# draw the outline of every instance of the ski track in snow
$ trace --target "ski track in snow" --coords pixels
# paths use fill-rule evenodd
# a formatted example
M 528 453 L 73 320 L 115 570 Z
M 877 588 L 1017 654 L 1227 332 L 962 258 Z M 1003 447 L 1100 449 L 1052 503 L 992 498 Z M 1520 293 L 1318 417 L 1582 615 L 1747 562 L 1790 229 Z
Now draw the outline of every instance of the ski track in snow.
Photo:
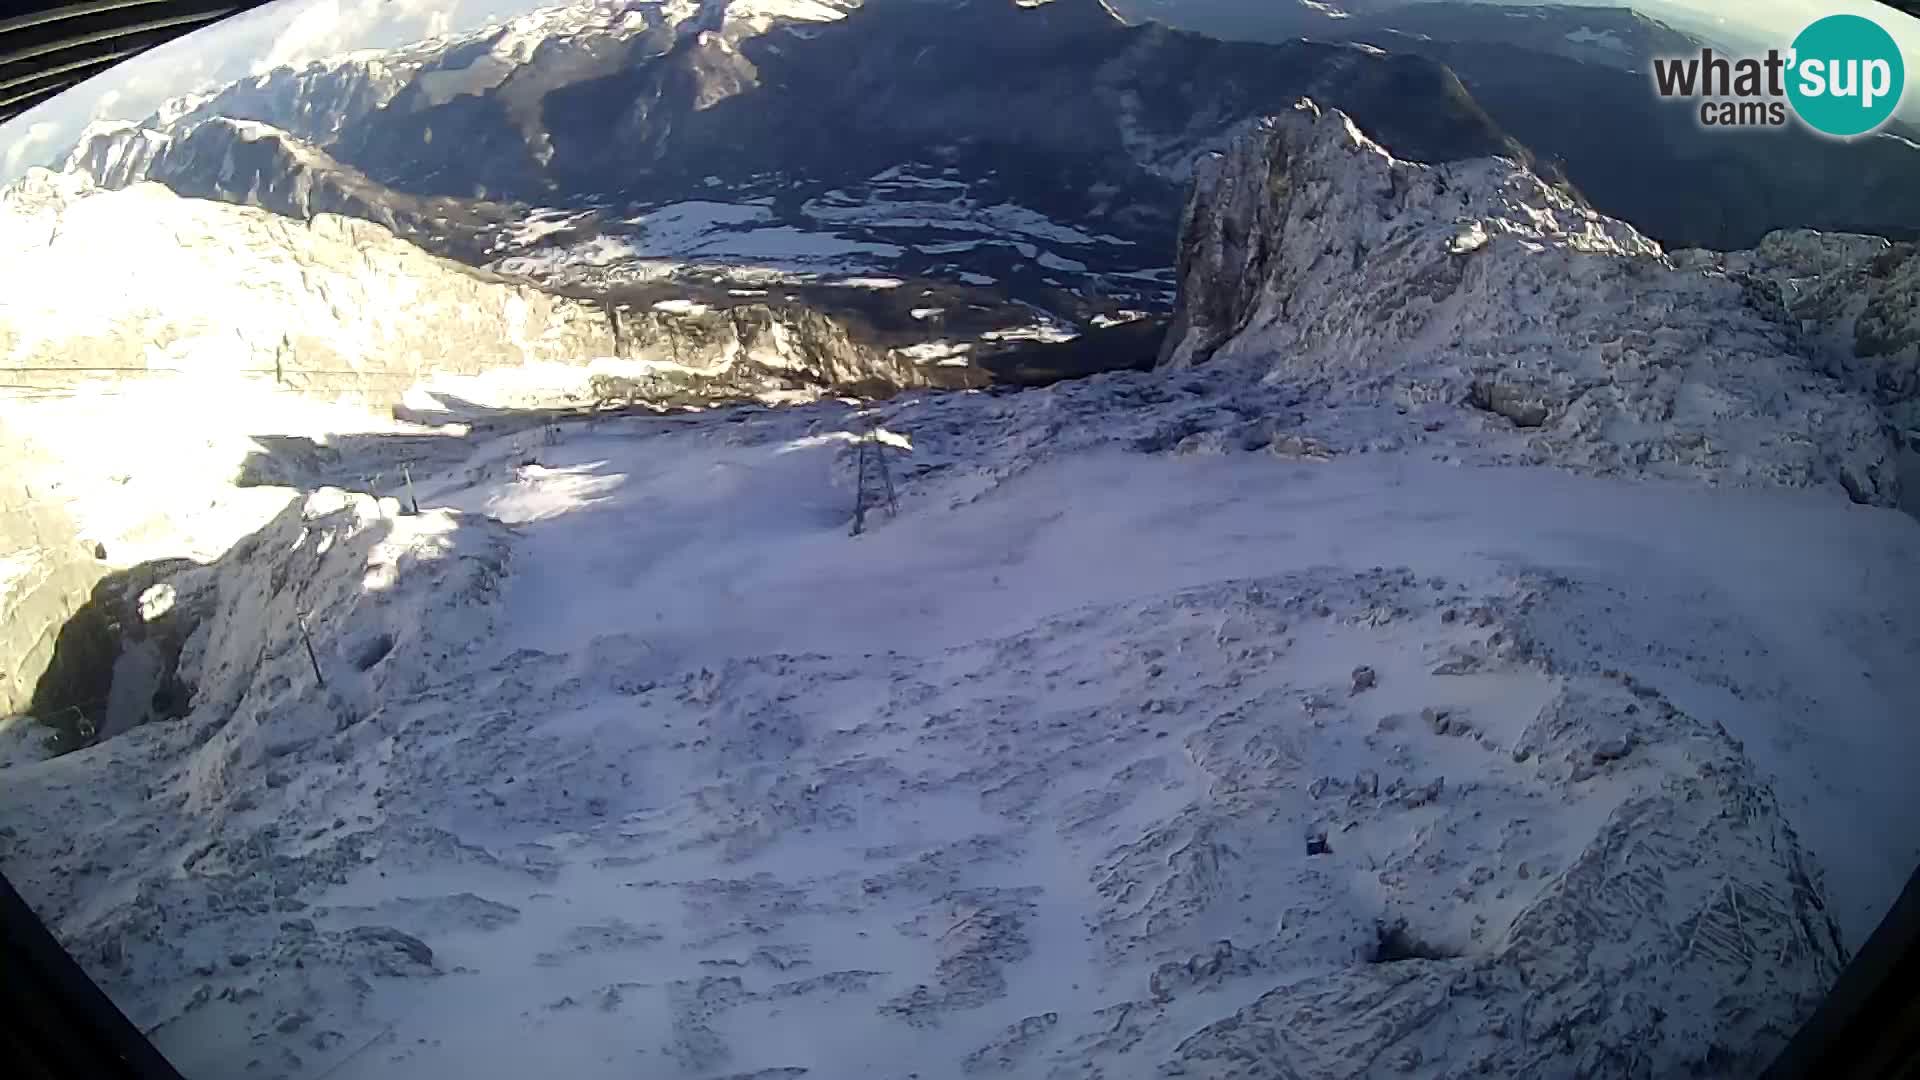
M 0 797 L 4 865 L 94 974 L 188 1075 L 820 1077 L 1247 1075 L 1262 1060 L 1308 1075 L 1617 1074 L 1722 1056 L 1727 1076 L 1751 1073 L 1807 1012 L 1898 891 L 1920 842 L 1908 790 L 1920 743 L 1901 711 L 1915 699 L 1920 532 L 1909 518 L 1816 494 L 1583 478 L 1541 468 L 1464 468 L 1407 455 L 1146 454 L 1099 446 L 1037 458 L 992 418 L 1048 398 L 967 394 L 892 405 L 887 422 L 916 446 L 896 458 L 902 514 L 850 539 L 848 409 L 833 404 L 725 417 L 604 420 L 534 450 L 520 435 L 480 442 L 462 466 L 418 481 L 427 516 L 325 492 L 219 564 L 220 602 L 255 619 L 203 641 L 202 687 L 230 687 L 237 718 L 151 726 L 55 761 L 9 768 Z M 315 689 L 280 608 L 248 597 L 303 573 L 333 692 Z M 365 673 L 344 663 L 378 626 L 398 639 Z

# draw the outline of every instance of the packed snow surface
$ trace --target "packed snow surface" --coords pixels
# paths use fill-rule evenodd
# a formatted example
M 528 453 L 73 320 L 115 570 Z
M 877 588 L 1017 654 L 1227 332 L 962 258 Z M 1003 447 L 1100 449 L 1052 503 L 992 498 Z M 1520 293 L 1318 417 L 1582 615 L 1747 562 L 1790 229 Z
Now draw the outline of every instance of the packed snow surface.
M 1263 1063 L 1304 1076 L 1755 1074 L 1818 999 L 1898 890 L 1920 843 L 1909 786 L 1920 752 L 1908 710 L 1920 694 L 1920 530 L 1910 518 L 1821 491 L 1738 489 L 1467 464 L 1465 429 L 1349 404 L 1262 440 L 1232 422 L 1256 387 L 1206 371 L 1105 377 L 1016 395 L 907 396 L 865 419 L 843 404 L 586 422 L 446 440 L 465 456 L 417 480 L 422 513 L 320 485 L 209 566 L 174 582 L 207 616 L 183 658 L 196 711 L 51 761 L 14 763 L 0 786 L 0 862 L 93 975 L 189 1076 L 1056 1077 L 1250 1074 Z M 849 537 L 856 435 L 884 425 L 901 508 Z M 371 436 L 307 480 L 352 476 Z M 1397 423 L 1425 449 L 1371 451 Z M 303 612 L 327 685 L 319 686 L 298 634 Z

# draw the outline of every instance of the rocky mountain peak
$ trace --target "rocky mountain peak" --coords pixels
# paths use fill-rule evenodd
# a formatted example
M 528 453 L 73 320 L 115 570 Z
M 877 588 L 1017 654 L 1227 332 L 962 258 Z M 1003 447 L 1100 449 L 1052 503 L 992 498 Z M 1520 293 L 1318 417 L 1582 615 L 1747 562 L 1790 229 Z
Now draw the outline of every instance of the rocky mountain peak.
M 1397 160 L 1339 111 L 1305 102 L 1257 124 L 1225 153 L 1202 162 L 1186 209 L 1179 251 L 1179 300 L 1161 365 L 1251 364 L 1268 380 L 1333 380 L 1352 394 L 1390 394 L 1408 408 L 1436 401 L 1464 405 L 1525 437 L 1525 456 L 1605 472 L 1634 471 L 1801 485 L 1838 484 L 1856 501 L 1889 504 L 1898 499 L 1894 442 L 1869 399 L 1818 373 L 1779 309 L 1737 274 L 1678 266 L 1634 228 L 1588 209 L 1514 160 L 1493 157 L 1432 166 Z
M 1437 169 L 1396 159 L 1343 112 L 1302 99 L 1288 112 L 1259 120 L 1226 152 L 1200 161 L 1187 206 L 1180 249 L 1180 276 L 1192 299 L 1182 307 L 1183 333 L 1169 340 L 1166 363 L 1186 367 L 1219 351 L 1228 359 L 1249 349 L 1267 350 L 1281 334 L 1296 364 L 1363 368 L 1400 357 L 1462 280 L 1463 258 L 1502 236 L 1575 255 L 1658 256 L 1660 247 L 1627 225 L 1598 214 L 1512 160 L 1485 157 Z M 1355 311 L 1354 278 L 1405 281 L 1414 291 L 1371 299 Z

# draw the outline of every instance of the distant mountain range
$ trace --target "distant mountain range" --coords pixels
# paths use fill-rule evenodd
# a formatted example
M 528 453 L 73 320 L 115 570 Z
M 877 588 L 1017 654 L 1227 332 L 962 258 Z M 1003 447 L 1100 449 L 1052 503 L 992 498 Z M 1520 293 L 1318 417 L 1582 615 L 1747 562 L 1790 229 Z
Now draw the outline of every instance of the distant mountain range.
M 1897 121 L 1879 136 L 1843 144 L 1798 128 L 1734 131 L 1703 129 L 1687 105 L 1659 100 L 1650 89 L 1650 59 L 1698 52 L 1704 41 L 1628 7 L 1467 3 L 1438 0 L 1320 4 L 1305 0 L 1114 0 L 1116 9 L 1134 19 L 1150 18 L 1220 37 L 1259 41 L 1315 39 L 1358 42 L 1438 61 L 1454 71 L 1501 128 L 1562 169 L 1599 210 L 1627 220 L 1670 247 L 1748 248 L 1769 230 L 1802 227 L 1920 238 L 1920 133 Z
M 681 297 L 712 305 L 749 302 L 766 290 L 866 284 L 899 295 L 906 282 L 979 290 L 978 305 L 1026 304 L 1034 336 L 1049 337 L 1172 303 L 1171 257 L 1191 163 L 1250 122 L 1307 96 L 1347 109 L 1407 157 L 1432 161 L 1529 152 L 1485 114 L 1449 69 L 1427 58 L 1331 42 L 1231 43 L 1156 24 L 1129 25 L 1099 0 L 898 0 L 861 7 L 799 0 L 605 1 L 532 13 L 505 26 L 409 48 L 274 71 L 165 108 L 142 124 L 97 125 L 68 161 L 107 188 L 156 179 L 184 194 L 250 204 L 298 217 L 329 210 L 378 221 L 430 250 L 568 292 L 642 305 Z M 988 354 L 1024 337 L 957 340 Z
M 767 290 L 978 291 L 972 310 L 1027 310 L 1039 337 L 1056 337 L 1172 303 L 1171 255 L 1193 160 L 1302 96 L 1344 111 L 1401 158 L 1438 162 L 1502 153 L 1672 247 L 1743 248 L 1776 227 L 1847 229 L 1903 236 L 1920 223 L 1920 145 L 1893 134 L 1842 145 L 1797 130 L 1732 133 L 1699 130 L 1689 109 L 1655 99 L 1645 74 L 1647 57 L 1699 47 L 1695 38 L 1630 10 L 1560 6 L 1168 0 L 603 0 L 544 10 L 470 34 L 269 72 L 167 107 L 143 122 L 95 126 L 68 161 L 107 188 L 158 179 L 182 194 L 256 205 L 299 218 L 328 210 L 377 221 L 430 250 L 573 294 L 644 305 L 682 297 L 711 306 L 751 302 Z M 992 353 L 1022 336 L 984 339 L 964 333 L 953 344 Z M 887 301 L 900 319 L 928 305 Z

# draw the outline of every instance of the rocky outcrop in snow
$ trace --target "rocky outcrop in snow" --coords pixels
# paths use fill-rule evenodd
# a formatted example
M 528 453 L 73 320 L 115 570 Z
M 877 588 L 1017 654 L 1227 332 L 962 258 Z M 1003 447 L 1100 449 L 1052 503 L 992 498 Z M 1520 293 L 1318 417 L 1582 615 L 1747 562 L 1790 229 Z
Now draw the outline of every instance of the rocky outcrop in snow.
M 211 566 L 188 569 L 168 580 L 196 610 L 196 623 L 178 661 L 193 690 L 194 716 L 216 722 L 150 725 L 103 745 L 107 757 L 130 764 L 162 744 L 172 766 L 164 776 L 139 768 L 86 787 L 82 799 L 163 807 L 158 818 L 133 827 L 130 815 L 91 838 L 87 857 L 125 868 L 160 850 L 174 851 L 167 869 L 135 871 L 124 883 L 143 900 L 93 919 L 67 906 L 93 889 L 83 874 L 45 894 L 42 912 L 81 962 L 187 981 L 136 1007 L 191 1011 L 207 1004 L 216 965 L 194 955 L 187 928 L 226 908 L 272 913 L 250 940 L 229 939 L 218 952 L 217 969 L 254 985 L 221 994 L 274 997 L 273 1021 L 307 1053 L 330 1044 L 305 1026 L 313 1001 L 337 995 L 352 1013 L 374 993 L 366 979 L 433 975 L 433 952 L 410 935 L 363 912 L 347 930 L 286 921 L 306 905 L 291 899 L 296 879 L 331 880 L 358 858 L 342 817 L 338 836 L 307 832 L 302 842 L 316 858 L 297 871 L 271 849 L 279 827 L 254 811 L 308 786 L 299 761 L 342 738 L 366 747 L 382 740 L 381 699 L 415 695 L 435 664 L 453 662 L 487 641 L 509 559 L 509 531 L 491 518 L 439 510 L 402 516 L 396 503 L 325 489 L 290 503 L 271 522 Z M 18 835 L 50 828 L 64 812 L 56 800 L 10 806 L 0 840 L 10 873 L 21 867 Z M 229 854 L 198 838 L 210 835 L 248 836 Z M 83 764 L 84 752 L 49 763 L 56 771 Z M 347 803 L 335 803 L 323 816 L 358 815 Z M 222 886 L 178 888 L 188 876 Z M 296 942 L 281 938 L 293 927 L 304 927 Z
M 1179 254 L 1180 301 L 1161 363 L 1176 368 L 1208 363 L 1255 367 L 1270 382 L 1336 381 L 1387 395 L 1404 408 L 1452 402 L 1493 414 L 1525 437 L 1524 457 L 1599 472 L 1635 472 L 1803 486 L 1838 484 L 1856 501 L 1891 505 L 1898 494 L 1894 442 L 1868 400 L 1813 372 L 1791 336 L 1752 289 L 1727 275 L 1680 270 L 1634 228 L 1595 213 L 1513 161 L 1497 157 L 1431 167 L 1398 160 L 1360 132 L 1344 113 L 1305 103 L 1261 123 L 1226 154 L 1202 162 L 1188 206 Z
M 1794 230 L 1769 233 L 1753 250 L 1722 253 L 1694 250 L 1673 253 L 1676 263 L 1747 280 L 1769 293 L 1802 332 L 1808 352 L 1828 373 L 1875 399 L 1901 431 L 1920 434 L 1920 244 L 1891 242 L 1878 236 Z

